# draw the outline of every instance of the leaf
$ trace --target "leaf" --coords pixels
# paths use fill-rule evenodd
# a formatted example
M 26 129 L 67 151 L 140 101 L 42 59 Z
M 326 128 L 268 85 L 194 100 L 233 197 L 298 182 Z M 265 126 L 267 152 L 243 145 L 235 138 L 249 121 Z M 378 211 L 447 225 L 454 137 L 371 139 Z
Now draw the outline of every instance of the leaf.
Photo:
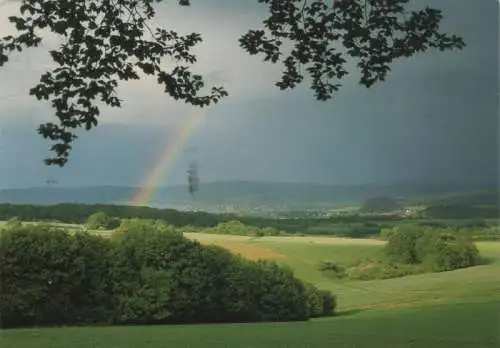
M 218 102 L 229 94 L 221 87 L 213 87 L 208 94 L 201 93 L 205 85 L 201 76 L 193 73 L 191 69 L 197 58 L 192 49 L 203 40 L 199 33 L 181 35 L 173 30 L 149 27 L 155 15 L 152 0 L 119 0 L 119 7 L 115 2 L 105 1 L 28 0 L 19 3 L 20 17 L 12 16 L 7 19 L 14 25 L 19 34 L 0 39 L 0 66 L 6 65 L 10 52 L 40 45 L 44 28 L 57 35 L 61 43 L 57 48 L 49 52 L 57 67 L 47 71 L 29 93 L 38 99 L 49 102 L 54 110 L 54 123 L 42 125 L 39 131 L 42 136 L 57 143 L 51 148 L 55 155 L 45 163 L 63 166 L 67 161 L 77 129 L 82 128 L 89 130 L 97 125 L 102 103 L 113 108 L 122 106 L 117 89 L 123 81 L 140 78 L 137 68 L 146 74 L 155 76 L 158 83 L 171 98 L 199 107 L 204 107 Z M 342 78 L 347 75 L 346 62 L 351 59 L 357 60 L 361 75 L 360 83 L 368 87 L 386 79 L 390 66 L 395 60 L 409 57 L 420 51 L 461 49 L 466 45 L 460 37 L 443 34 L 438 30 L 443 16 L 441 11 L 431 8 L 409 11 L 408 0 L 375 1 L 361 0 L 346 0 L 330 2 L 295 0 L 258 0 L 270 11 L 261 28 L 248 30 L 239 40 L 239 46 L 251 55 L 259 55 L 262 60 L 283 66 L 284 70 L 276 86 L 283 90 L 292 89 L 307 80 L 316 100 L 329 100 L 340 87 Z M 190 6 L 190 1 L 178 0 L 180 6 Z

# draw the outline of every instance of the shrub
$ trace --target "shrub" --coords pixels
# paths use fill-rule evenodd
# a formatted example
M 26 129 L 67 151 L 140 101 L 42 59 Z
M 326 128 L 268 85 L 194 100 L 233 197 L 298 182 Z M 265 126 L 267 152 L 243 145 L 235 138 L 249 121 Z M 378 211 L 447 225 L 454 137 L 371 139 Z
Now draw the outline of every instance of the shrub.
M 90 323 L 141 324 L 211 322 L 305 320 L 311 316 L 318 316 L 333 313 L 336 303 L 333 295 L 304 284 L 294 276 L 291 270 L 267 261 L 254 262 L 240 258 L 219 247 L 203 245 L 185 238 L 171 226 L 153 221 L 124 221 L 111 239 L 85 234 L 73 234 L 47 226 L 22 227 L 5 231 L 0 237 L 0 275 L 2 279 L 0 286 L 0 309 L 4 327 Z
M 417 246 L 418 260 L 434 271 L 448 271 L 456 269 L 470 267 L 479 264 L 479 252 L 477 248 L 467 236 L 454 234 L 446 230 L 428 232 L 422 237 Z
M 468 235 L 471 239 L 478 240 L 500 240 L 500 227 L 498 226 L 489 226 L 487 227 L 479 227 L 471 228 L 471 227 L 460 229 L 464 233 L 462 234 Z
M 231 221 L 220 223 L 216 226 L 202 230 L 201 232 L 206 233 L 219 234 L 236 235 L 253 236 L 257 237 L 268 236 L 274 236 L 285 235 L 286 233 L 275 228 L 271 227 L 267 227 L 261 228 L 253 226 L 246 225 L 239 221 L 235 220 L 231 220 Z
M 286 233 L 275 228 L 270 227 L 266 227 L 262 229 L 261 229 L 263 237 L 264 236 L 281 236 L 286 235 Z
M 156 298 L 156 293 L 152 292 L 151 303 L 166 303 L 163 308 L 150 307 L 150 313 L 158 312 L 155 316 L 148 318 L 149 322 L 249 321 L 305 320 L 309 317 L 308 300 L 304 284 L 296 278 L 291 270 L 277 266 L 274 262 L 263 261 L 253 262 L 237 257 L 218 247 L 206 247 L 177 235 L 161 232 L 150 233 L 130 232 L 123 235 L 121 243 L 124 243 L 125 257 L 115 258 L 126 262 L 118 267 L 128 274 L 134 263 L 149 266 L 151 275 L 156 270 L 161 272 L 158 277 L 164 290 L 159 295 L 167 297 L 168 301 Z M 128 279 L 131 284 L 142 276 L 129 273 L 129 278 L 120 275 L 119 279 Z M 125 249 L 137 247 L 148 250 L 147 256 L 140 252 L 132 253 Z M 163 272 L 165 262 L 167 262 L 170 273 Z M 134 318 L 122 318 L 123 322 L 133 322 Z M 133 289 L 127 294 L 135 294 L 137 290 Z M 124 291 L 123 287 L 117 291 Z M 131 242 L 125 243 L 128 238 Z M 134 255 L 136 260 L 129 255 Z M 142 258 L 139 262 L 136 258 Z
M 321 261 L 318 265 L 318 270 L 322 272 L 326 277 L 336 279 L 344 278 L 346 275 L 346 271 L 345 267 L 332 261 Z
M 120 229 L 121 234 L 115 240 L 115 247 L 113 251 L 112 273 L 115 280 L 113 291 L 113 300 L 114 310 L 113 323 L 159 323 L 168 321 L 174 312 L 175 300 L 172 296 L 181 297 L 182 293 L 176 293 L 177 281 L 176 277 L 181 270 L 173 270 L 178 264 L 183 252 L 189 252 L 191 245 L 184 240 L 181 235 L 170 233 L 164 233 L 160 230 L 141 230 L 146 224 L 140 224 L 137 230 L 131 229 Z
M 352 280 L 363 280 L 388 279 L 402 277 L 414 274 L 423 273 L 424 271 L 423 267 L 416 265 L 392 263 L 389 263 L 382 261 L 363 260 L 357 264 L 347 268 L 346 273 L 348 278 Z
M 424 231 L 420 228 L 413 226 L 396 226 L 390 232 L 386 232 L 385 236 L 388 238 L 388 242 L 385 248 L 386 254 L 389 260 L 396 263 L 414 264 L 419 262 L 418 261 L 416 249 L 416 244 L 419 238 L 423 235 Z
M 317 317 L 329 316 L 333 315 L 336 307 L 336 299 L 334 295 L 329 291 L 325 290 L 320 290 L 310 283 L 306 283 L 306 291 L 308 302 L 309 316 L 314 318 Z
M 394 229 L 392 226 L 391 228 L 387 227 L 383 227 L 380 232 L 380 238 L 383 240 L 388 241 L 394 230 Z
M 337 300 L 336 296 L 331 293 L 330 291 L 324 290 L 319 290 L 319 293 L 322 299 L 323 307 L 323 311 L 322 316 L 329 316 L 334 314 L 337 304 Z
M 309 313 L 310 317 L 319 317 L 323 315 L 324 308 L 323 307 L 323 299 L 320 292 L 314 285 L 307 283 L 306 286 L 306 291 L 308 302 Z
M 220 234 L 237 235 L 241 235 L 256 236 L 263 235 L 261 230 L 258 227 L 248 226 L 237 220 L 234 220 L 226 222 L 220 223 L 216 226 L 212 228 L 207 229 L 203 232 L 209 233 Z
M 117 228 L 120 224 L 120 220 L 117 218 L 110 217 L 104 212 L 98 212 L 89 216 L 86 222 L 86 226 L 90 229 L 95 229 L 93 230 L 102 229 L 113 229 Z
M 407 226 L 405 227 L 395 228 L 389 235 L 386 251 L 388 259 L 392 262 L 406 264 L 422 264 L 432 271 L 445 271 L 477 265 L 479 262 L 479 254 L 478 250 L 469 237 L 464 234 L 452 229 L 439 229 L 411 227 Z
M 304 320 L 309 316 L 308 307 L 308 300 L 305 285 L 293 276 L 293 272 L 287 268 L 279 267 L 273 262 L 265 261 L 255 262 L 239 259 L 239 263 L 232 266 L 228 276 L 229 284 L 224 288 L 225 307 L 234 321 L 270 321 L 293 320 Z
M 197 242 L 191 241 L 176 233 L 159 230 L 141 231 L 130 230 L 117 238 L 114 256 L 113 273 L 115 278 L 120 280 L 114 289 L 115 301 L 115 310 L 114 323 L 161 323 L 186 322 L 227 321 L 224 292 L 230 285 L 227 277 L 229 268 L 238 266 L 237 258 L 219 248 L 202 246 Z
M 99 237 L 83 234 L 72 236 L 64 231 L 46 226 L 30 226 L 11 229 L 3 232 L 0 237 L 0 303 L 1 322 L 4 327 L 84 323 L 105 321 L 109 308 L 110 275 L 108 269 L 110 242 Z
M 471 234 L 467 231 L 448 229 L 439 229 L 409 225 L 401 225 L 390 229 L 384 228 L 381 234 L 382 238 L 388 240 L 385 250 L 385 258 L 377 260 L 364 259 L 348 266 L 343 266 L 331 261 L 323 261 L 318 264 L 318 270 L 322 272 L 325 277 L 337 279 L 346 277 L 353 280 L 366 280 L 394 278 L 431 271 L 436 272 L 446 271 L 478 265 L 482 261 L 477 248 L 472 241 Z
M 2 226 L 4 230 L 17 229 L 22 227 L 23 225 L 21 221 L 20 221 L 18 217 L 13 217 L 6 222 L 4 226 Z
M 308 308 L 308 300 L 305 287 L 303 283 L 294 277 L 291 269 L 283 267 L 279 267 L 276 263 L 269 261 L 256 261 L 258 262 L 246 265 L 257 268 L 258 282 L 258 286 L 252 290 L 255 295 L 254 300 L 258 307 L 260 314 L 260 320 L 265 321 L 296 320 L 303 320 L 307 319 L 309 315 Z
M 380 231 L 380 227 L 378 227 L 356 226 L 355 227 L 351 227 L 343 236 L 343 237 L 354 238 L 366 238 L 379 235 Z
M 166 232 L 175 234 L 182 235 L 182 231 L 169 224 L 165 222 L 160 220 L 138 219 L 125 219 L 121 220 L 121 224 L 116 228 L 114 235 L 119 236 L 125 233 L 130 232 L 144 232 L 155 231 Z

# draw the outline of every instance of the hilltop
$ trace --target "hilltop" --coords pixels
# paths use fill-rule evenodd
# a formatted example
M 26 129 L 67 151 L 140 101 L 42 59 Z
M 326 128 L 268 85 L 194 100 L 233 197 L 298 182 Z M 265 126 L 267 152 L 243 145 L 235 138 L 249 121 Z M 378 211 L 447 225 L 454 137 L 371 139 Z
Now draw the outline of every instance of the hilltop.
M 185 186 L 175 186 L 158 188 L 148 205 L 153 207 L 170 208 L 216 212 L 283 211 L 307 209 L 329 209 L 350 206 L 360 206 L 368 197 L 387 196 L 395 198 L 404 205 L 438 203 L 462 203 L 470 201 L 474 204 L 495 205 L 499 200 L 498 192 L 492 188 L 453 185 L 411 184 L 382 185 L 374 184 L 338 186 L 309 183 L 278 183 L 233 181 L 235 182 L 221 182 L 201 183 L 199 191 L 192 197 Z M 70 203 L 95 204 L 131 204 L 130 200 L 139 188 L 124 186 L 62 187 L 54 186 L 41 187 L 6 189 L 0 189 L 0 203 L 25 204 L 47 204 Z

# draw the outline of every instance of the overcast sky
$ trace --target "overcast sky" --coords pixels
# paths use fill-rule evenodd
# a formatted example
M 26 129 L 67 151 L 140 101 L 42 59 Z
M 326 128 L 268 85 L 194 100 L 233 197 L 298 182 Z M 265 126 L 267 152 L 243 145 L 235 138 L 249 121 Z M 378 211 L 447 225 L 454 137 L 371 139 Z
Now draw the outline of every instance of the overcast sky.
M 494 0 L 457 0 L 413 1 L 418 6 L 428 3 L 444 10 L 445 18 L 443 30 L 464 36 L 467 48 L 458 52 L 430 52 L 396 63 L 386 82 L 369 89 L 357 85 L 354 80 L 347 79 L 341 92 L 326 103 L 314 101 L 307 86 L 288 92 L 281 92 L 272 85 L 280 73 L 280 67 L 264 64 L 259 57 L 250 56 L 238 47 L 237 39 L 247 28 L 257 28 L 267 8 L 255 0 L 210 0 L 195 0 L 189 9 L 175 6 L 173 1 L 158 4 L 157 24 L 184 32 L 202 32 L 205 41 L 197 50 L 199 61 L 197 71 L 206 74 L 208 82 L 224 84 L 232 95 L 207 111 L 206 120 L 186 146 L 197 150 L 182 153 L 162 185 L 184 184 L 188 160 L 199 160 L 201 181 L 235 180 L 313 182 L 336 184 L 414 182 L 462 182 L 494 185 L 498 177 L 498 52 L 498 2 Z M 0 188 L 44 185 L 47 179 L 56 179 L 63 186 L 97 185 L 138 185 L 152 167 L 164 148 L 167 137 L 171 136 L 190 109 L 171 101 L 151 79 L 127 83 L 119 90 L 125 102 L 122 109 L 103 109 L 100 127 L 81 136 L 76 143 L 68 165 L 62 169 L 45 167 L 41 160 L 48 154 L 49 143 L 39 137 L 35 130 L 40 122 L 53 119 L 50 107 L 27 95 L 27 90 L 37 82 L 40 75 L 51 63 L 46 50 L 57 45 L 57 38 L 49 37 L 41 47 L 13 57 L 0 71 Z M 13 32 L 6 18 L 16 12 L 16 1 L 8 1 L 0 5 L 0 37 Z

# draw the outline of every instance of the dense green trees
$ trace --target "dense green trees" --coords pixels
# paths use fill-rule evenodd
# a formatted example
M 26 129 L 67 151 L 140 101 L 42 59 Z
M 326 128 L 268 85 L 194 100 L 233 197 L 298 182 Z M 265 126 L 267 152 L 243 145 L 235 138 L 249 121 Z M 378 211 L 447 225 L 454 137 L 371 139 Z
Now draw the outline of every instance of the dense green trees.
M 11 226 L 0 233 L 0 317 L 3 327 L 83 324 L 94 323 L 132 324 L 255 321 L 305 320 L 310 317 L 332 314 L 336 305 L 335 298 L 328 292 L 321 291 L 295 278 L 291 270 L 266 261 L 255 262 L 242 259 L 219 247 L 205 246 L 183 237 L 179 231 L 164 223 L 134 220 L 125 220 L 109 239 L 83 233 L 71 234 L 63 230 L 48 226 Z
M 468 233 L 451 229 L 416 226 L 412 225 L 402 225 L 389 229 L 384 229 L 381 236 L 388 241 L 381 256 L 375 259 L 362 259 L 351 264 L 343 265 L 326 260 L 319 263 L 318 268 L 325 276 L 332 279 L 347 278 L 354 280 L 364 280 L 396 278 L 419 273 L 448 271 L 477 265 L 481 262 L 479 252 Z
M 89 216 L 85 224 L 89 229 L 114 229 L 120 225 L 120 220 L 117 218 L 108 216 L 106 213 L 101 211 L 93 214 Z
M 61 204 L 51 206 L 0 204 L 0 220 L 8 220 L 12 218 L 16 218 L 21 221 L 42 221 L 49 222 L 53 221 L 82 224 L 86 223 L 90 215 L 101 212 L 105 214 L 113 220 L 113 224 L 109 228 L 116 226 L 118 219 L 131 219 L 161 220 L 184 231 L 193 231 L 207 229 L 214 233 L 225 233 L 249 235 L 280 235 L 284 233 L 297 234 L 326 235 L 356 238 L 377 237 L 381 235 L 381 231 L 390 229 L 394 226 L 402 223 L 403 218 L 392 215 L 361 215 L 307 218 L 267 218 L 238 216 L 200 212 L 183 212 L 170 209 L 158 209 L 154 208 L 111 205 Z M 500 230 L 494 222 L 477 219 L 472 220 L 462 219 L 435 220 L 431 219 L 417 219 L 412 221 L 404 221 L 405 226 L 412 224 L 418 226 L 443 227 L 450 227 L 463 231 L 476 239 L 486 239 L 491 240 L 500 238 Z
M 417 243 L 422 237 L 424 233 L 424 229 L 413 226 L 396 226 L 384 236 L 388 241 L 386 248 L 386 254 L 389 260 L 396 263 L 415 264 L 420 262 L 416 247 Z
M 0 234 L 0 312 L 2 325 L 7 327 L 41 325 L 50 325 L 98 322 L 106 318 L 110 309 L 110 294 L 112 282 L 109 271 L 111 262 L 110 257 L 111 241 L 90 235 L 70 235 L 65 231 L 45 226 L 11 227 Z
M 286 233 L 275 228 L 267 227 L 261 228 L 249 225 L 246 225 L 241 222 L 237 220 L 232 220 L 227 222 L 222 222 L 217 225 L 213 227 L 200 230 L 200 232 L 206 233 L 217 234 L 240 235 L 260 237 L 265 236 L 273 236 L 286 235 Z
M 415 247 L 419 263 L 423 264 L 434 271 L 447 271 L 474 266 L 480 263 L 479 251 L 469 237 L 461 233 L 457 234 L 452 231 L 442 230 L 433 233 L 427 230 L 418 241 Z
M 250 217 L 236 217 L 232 215 L 218 214 L 213 214 L 202 212 L 183 212 L 171 209 L 160 209 L 145 207 L 140 207 L 113 205 L 99 205 L 71 204 L 67 203 L 49 206 L 37 205 L 24 205 L 0 204 L 0 220 L 5 220 L 15 217 L 22 221 L 57 221 L 67 223 L 76 223 L 81 224 L 87 222 L 90 215 L 101 212 L 110 217 L 122 219 L 138 218 L 143 219 L 162 220 L 175 227 L 212 228 L 222 223 L 219 227 L 230 226 L 223 223 L 234 224 L 235 230 L 240 229 L 242 223 L 248 231 L 243 234 L 248 235 L 251 228 L 255 227 L 254 232 L 258 235 L 273 235 L 286 233 L 322 234 L 355 237 L 375 236 L 379 234 L 380 228 L 377 223 L 366 221 L 360 217 L 305 218 L 301 219 L 291 218 L 287 219 Z M 392 221 L 394 217 L 369 217 L 374 221 Z M 212 233 L 219 233 L 223 230 L 213 229 Z M 236 225 L 235 221 L 239 221 L 240 225 Z
M 393 229 L 387 236 L 388 242 L 386 246 L 386 252 L 389 260 L 396 263 L 411 264 L 422 264 L 428 269 L 435 271 L 445 271 L 474 266 L 480 262 L 478 249 L 466 234 L 447 229 L 422 228 L 401 226 Z
M 123 219 L 133 218 L 163 220 L 177 227 L 188 225 L 207 227 L 215 226 L 218 222 L 229 220 L 227 216 L 200 212 L 183 212 L 172 209 L 160 209 L 145 207 L 139 207 L 120 205 L 105 205 L 97 204 L 93 205 L 81 204 L 64 203 L 49 206 L 41 205 L 28 205 L 0 204 L 0 220 L 7 220 L 11 218 L 16 217 L 23 221 L 56 221 L 68 223 L 77 223 L 82 224 L 86 222 L 90 215 L 101 212 L 108 216 Z

